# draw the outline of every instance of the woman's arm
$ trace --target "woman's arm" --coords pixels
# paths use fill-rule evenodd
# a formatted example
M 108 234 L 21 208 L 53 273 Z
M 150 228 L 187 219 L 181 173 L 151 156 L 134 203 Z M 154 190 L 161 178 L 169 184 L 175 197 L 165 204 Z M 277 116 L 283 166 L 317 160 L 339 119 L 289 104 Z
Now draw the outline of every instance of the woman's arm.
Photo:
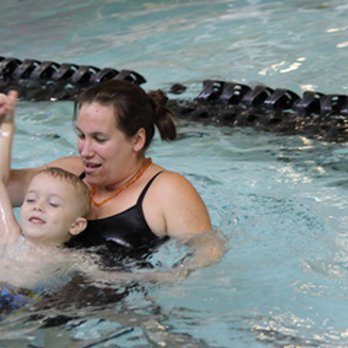
M 12 169 L 10 173 L 10 178 L 7 186 L 12 205 L 12 206 L 19 207 L 22 203 L 24 199 L 27 189 L 34 175 L 40 170 L 46 167 L 59 167 L 72 172 L 77 175 L 82 174 L 83 168 L 79 157 L 63 157 L 47 164 L 41 167 L 34 168 L 16 169 Z
M 156 207 L 156 214 L 161 217 L 161 221 L 162 231 L 167 235 L 176 240 L 189 246 L 192 252 L 192 257 L 186 260 L 176 271 L 187 273 L 199 268 L 211 265 L 219 261 L 225 252 L 225 242 L 221 235 L 216 231 L 212 227 L 208 211 L 201 197 L 189 181 L 181 175 L 171 172 L 165 172 L 159 176 L 154 183 L 154 189 L 153 194 L 156 195 L 149 203 Z M 155 232 L 157 226 L 153 226 Z
M 225 239 L 219 232 L 215 230 L 210 230 L 212 231 L 203 232 L 182 240 L 181 241 L 189 246 L 192 253 L 192 257 L 187 258 L 182 264 L 172 270 L 175 272 L 178 272 L 182 276 L 186 276 L 190 273 L 200 268 L 209 266 L 218 262 L 222 258 L 226 251 L 226 243 Z

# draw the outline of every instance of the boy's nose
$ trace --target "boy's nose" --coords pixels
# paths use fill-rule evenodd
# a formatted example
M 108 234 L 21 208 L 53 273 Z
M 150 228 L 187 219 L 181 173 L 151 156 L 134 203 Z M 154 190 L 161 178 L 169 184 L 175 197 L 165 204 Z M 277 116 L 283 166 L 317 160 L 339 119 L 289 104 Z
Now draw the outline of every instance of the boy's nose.
M 37 211 L 43 211 L 43 203 L 40 201 L 36 201 L 33 209 Z

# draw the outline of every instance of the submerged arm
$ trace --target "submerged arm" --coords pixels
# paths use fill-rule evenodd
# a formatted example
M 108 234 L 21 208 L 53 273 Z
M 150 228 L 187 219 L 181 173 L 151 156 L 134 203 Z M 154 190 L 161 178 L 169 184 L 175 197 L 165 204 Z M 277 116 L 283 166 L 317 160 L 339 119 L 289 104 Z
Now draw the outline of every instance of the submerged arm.
M 189 245 L 193 255 L 188 256 L 181 264 L 168 270 L 135 270 L 134 272 L 119 270 L 104 270 L 99 267 L 102 263 L 99 263 L 89 255 L 84 260 L 76 263 L 77 269 L 90 279 L 98 283 L 110 286 L 117 286 L 120 284 L 126 284 L 134 282 L 142 284 L 145 283 L 158 283 L 163 284 L 174 283 L 183 280 L 192 272 L 202 267 L 210 265 L 220 260 L 225 250 L 224 243 L 224 239 L 220 237 L 216 232 L 212 232 L 202 233 L 184 243 Z
M 189 246 L 192 254 L 192 256 L 184 260 L 182 264 L 175 268 L 173 270 L 186 275 L 200 268 L 209 266 L 219 261 L 222 257 L 226 251 L 226 243 L 224 239 L 217 231 L 211 230 L 211 231 L 200 233 L 188 238 L 181 240 L 181 241 Z

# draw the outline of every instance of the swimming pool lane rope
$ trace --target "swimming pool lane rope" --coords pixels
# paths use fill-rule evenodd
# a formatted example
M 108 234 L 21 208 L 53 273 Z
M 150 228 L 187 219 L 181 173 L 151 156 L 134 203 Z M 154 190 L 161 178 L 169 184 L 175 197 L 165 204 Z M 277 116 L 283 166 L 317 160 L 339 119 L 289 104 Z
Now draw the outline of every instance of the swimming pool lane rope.
M 202 91 L 193 99 L 169 99 L 168 104 L 180 117 L 189 120 L 234 127 L 251 127 L 261 130 L 275 132 L 282 134 L 301 134 L 311 138 L 337 142 L 348 142 L 348 96 L 340 94 L 324 94 L 319 92 L 305 91 L 301 96 L 291 90 L 258 85 L 253 87 L 236 82 L 230 82 L 218 80 L 204 80 L 202 84 Z M 93 66 L 64 63 L 60 64 L 53 61 L 40 61 L 33 59 L 24 59 L 0 57 L 0 92 L 6 92 L 12 89 L 17 89 L 22 100 L 33 101 L 58 100 L 75 100 L 78 94 L 89 87 L 104 81 L 116 79 L 129 81 L 141 85 L 147 81 L 141 74 L 131 70 L 117 70 L 113 68 L 100 68 Z M 178 83 L 171 87 L 168 93 L 181 95 L 185 93 L 186 87 Z

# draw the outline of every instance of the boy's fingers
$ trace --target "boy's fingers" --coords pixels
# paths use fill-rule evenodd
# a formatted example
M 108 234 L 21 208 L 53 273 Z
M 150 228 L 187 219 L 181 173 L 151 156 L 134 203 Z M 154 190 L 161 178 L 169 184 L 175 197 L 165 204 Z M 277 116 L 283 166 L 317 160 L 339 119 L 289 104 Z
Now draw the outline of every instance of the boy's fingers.
M 1 93 L 0 94 L 0 106 L 4 105 L 6 103 L 7 97 L 5 94 Z
M 15 90 L 11 90 L 10 92 L 9 90 L 8 97 L 11 98 L 17 99 L 18 95 L 18 92 Z
M 0 94 L 0 115 L 1 113 L 0 121 L 3 122 L 13 122 L 14 114 L 15 109 L 18 95 L 17 91 L 11 90 L 7 95 L 3 94 Z
M 9 103 L 9 108 L 12 110 L 14 110 L 18 96 L 18 92 L 13 90 L 12 90 L 8 93 Z
M 0 120 L 2 121 L 8 109 L 8 100 L 6 95 L 1 93 L 0 96 Z

